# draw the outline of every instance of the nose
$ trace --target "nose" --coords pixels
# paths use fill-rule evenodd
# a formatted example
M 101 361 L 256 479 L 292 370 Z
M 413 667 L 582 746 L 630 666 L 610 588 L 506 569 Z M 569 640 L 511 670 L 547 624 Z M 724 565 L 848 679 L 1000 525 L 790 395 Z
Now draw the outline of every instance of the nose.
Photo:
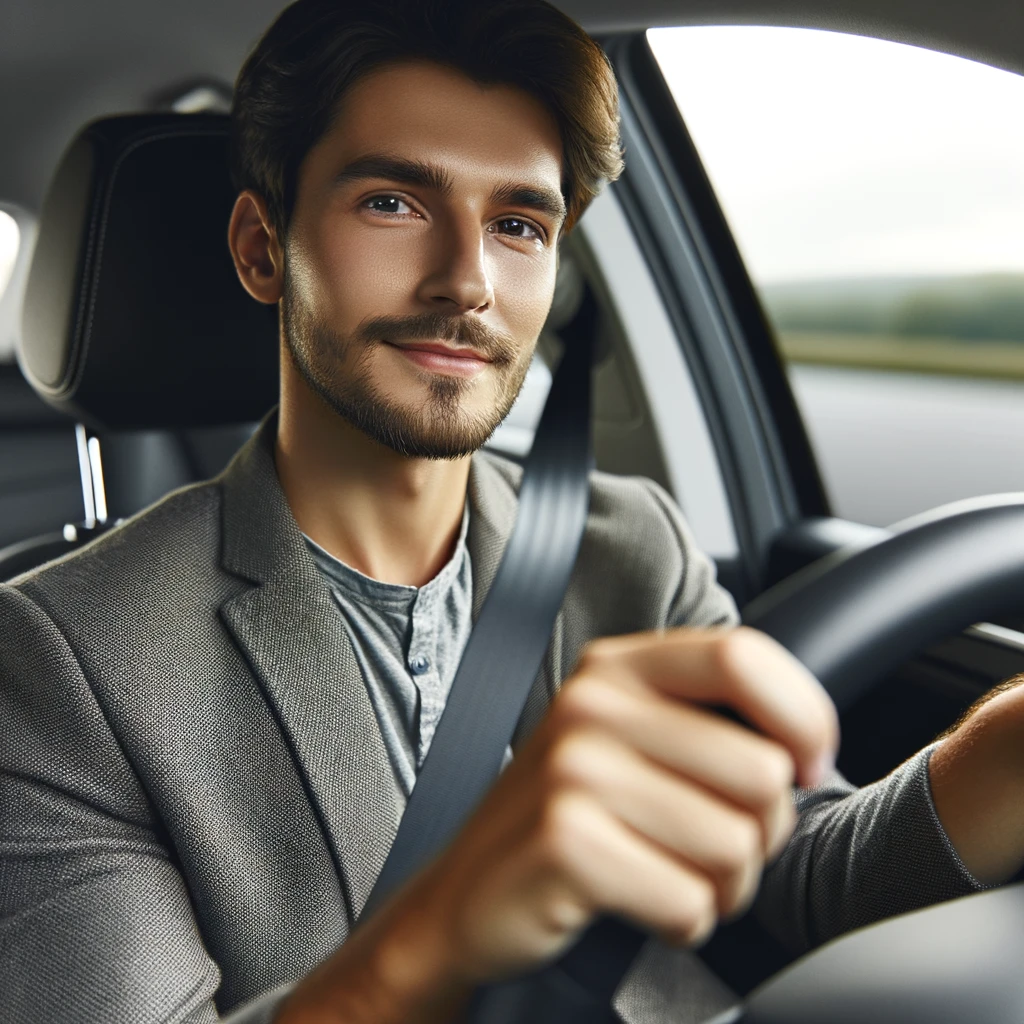
M 451 312 L 483 312 L 494 305 L 494 292 L 485 257 L 485 236 L 480 224 L 458 223 L 453 221 L 437 230 L 435 249 L 432 254 L 431 269 L 420 284 L 420 298 L 428 305 L 447 308 Z

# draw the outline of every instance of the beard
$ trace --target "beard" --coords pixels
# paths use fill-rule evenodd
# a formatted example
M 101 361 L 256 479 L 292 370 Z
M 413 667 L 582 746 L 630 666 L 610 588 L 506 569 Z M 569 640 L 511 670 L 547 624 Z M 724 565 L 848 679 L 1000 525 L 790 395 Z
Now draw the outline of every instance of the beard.
M 312 390 L 341 417 L 376 442 L 407 458 L 459 459 L 481 448 L 508 414 L 524 384 L 533 350 L 521 351 L 512 338 L 464 316 L 429 313 L 405 317 L 375 317 L 364 320 L 349 337 L 342 336 L 304 306 L 285 267 L 282 318 L 285 340 L 294 366 Z M 471 347 L 491 361 L 488 372 L 494 380 L 494 401 L 491 409 L 472 414 L 463 409 L 463 397 L 479 383 L 472 379 L 426 372 L 427 397 L 417 407 L 388 397 L 372 376 L 373 352 L 389 342 L 416 339 L 443 340 Z

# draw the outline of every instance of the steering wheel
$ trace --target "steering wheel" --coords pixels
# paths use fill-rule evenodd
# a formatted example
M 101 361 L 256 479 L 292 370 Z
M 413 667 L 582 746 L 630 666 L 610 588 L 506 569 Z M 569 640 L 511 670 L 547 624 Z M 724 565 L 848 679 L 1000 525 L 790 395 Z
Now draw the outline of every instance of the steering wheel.
M 892 526 L 890 536 L 862 547 L 841 550 L 808 566 L 756 598 L 744 611 L 742 621 L 775 637 L 816 675 L 842 712 L 892 670 L 923 648 L 970 625 L 1015 607 L 1024 610 L 1024 493 L 990 496 L 951 503 Z
M 795 654 L 821 681 L 841 711 L 871 689 L 902 662 L 930 644 L 1000 612 L 1024 607 L 1024 494 L 1008 494 L 955 502 L 896 525 L 885 539 L 825 557 L 773 587 L 744 609 L 743 623 L 768 633 Z M 1024 945 L 1024 884 L 978 894 L 877 924 L 837 939 L 798 961 L 752 992 L 746 1004 L 708 1024 L 964 1024 L 1000 1024 L 1024 1019 L 1024 974 L 1018 961 Z M 558 964 L 479 1003 L 469 1018 L 472 1024 L 607 1024 L 609 999 L 644 938 L 633 926 L 607 919 L 596 924 Z
M 860 549 L 841 551 L 807 567 L 756 599 L 744 612 L 744 622 L 774 636 L 819 678 L 842 711 L 906 659 L 932 643 L 1001 612 L 1024 608 L 1024 494 L 1007 494 L 968 500 L 944 506 L 899 524 L 887 538 Z M 909 1024 L 920 1020 L 935 1024 L 995 1024 L 1024 1019 L 1024 977 L 1019 958 L 1024 945 L 1024 885 L 1013 885 L 960 899 L 886 921 L 842 937 L 803 958 L 752 993 L 745 1008 L 724 1018 L 750 1024 Z

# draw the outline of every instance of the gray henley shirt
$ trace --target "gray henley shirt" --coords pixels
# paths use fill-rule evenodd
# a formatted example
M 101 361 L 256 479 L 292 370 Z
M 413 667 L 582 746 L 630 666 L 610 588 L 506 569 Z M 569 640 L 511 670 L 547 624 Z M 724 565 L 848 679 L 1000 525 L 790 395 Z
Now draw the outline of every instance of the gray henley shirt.
M 466 541 L 469 513 L 467 504 L 459 537 L 451 559 L 430 582 L 420 588 L 380 582 L 357 571 L 305 537 L 316 564 L 324 575 L 342 615 L 380 727 L 381 734 L 399 784 L 408 798 L 428 751 L 472 627 L 472 566 Z

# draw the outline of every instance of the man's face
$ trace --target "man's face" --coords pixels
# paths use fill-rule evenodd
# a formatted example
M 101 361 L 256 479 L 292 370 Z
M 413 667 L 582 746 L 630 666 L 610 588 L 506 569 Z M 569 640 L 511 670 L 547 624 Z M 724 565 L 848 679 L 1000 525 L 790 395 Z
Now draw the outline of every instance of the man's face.
M 293 361 L 309 385 L 341 415 L 374 439 L 406 456 L 434 458 L 459 458 L 479 448 L 507 414 L 520 389 L 554 294 L 557 238 L 563 215 L 561 192 L 562 148 L 556 120 L 536 99 L 510 86 L 481 86 L 453 70 L 431 63 L 403 63 L 380 69 L 360 80 L 344 97 L 333 126 L 303 161 L 286 247 L 283 325 Z

